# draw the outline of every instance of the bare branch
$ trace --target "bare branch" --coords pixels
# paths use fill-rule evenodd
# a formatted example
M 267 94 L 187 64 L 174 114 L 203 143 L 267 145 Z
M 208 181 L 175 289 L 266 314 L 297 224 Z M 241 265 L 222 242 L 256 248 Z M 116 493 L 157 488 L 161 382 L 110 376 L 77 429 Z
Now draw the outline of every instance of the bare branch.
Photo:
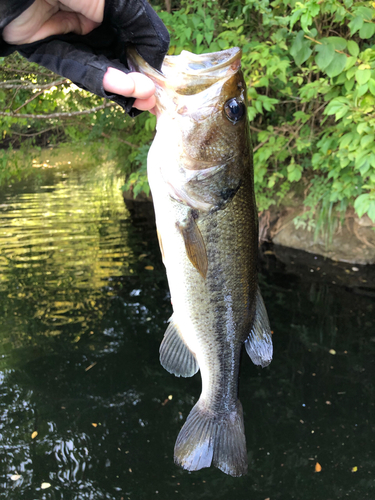
M 105 103 L 99 106 L 86 110 L 71 112 L 66 112 L 46 114 L 20 114 L 12 112 L 0 112 L 0 116 L 3 116 L 15 118 L 22 118 L 29 119 L 27 118 L 38 119 L 53 119 L 68 118 L 76 116 L 83 115 L 91 114 L 103 109 L 111 107 L 118 105 L 113 102 L 109 103 L 105 102 Z
M 13 135 L 25 137 L 31 137 L 48 132 L 48 131 L 53 130 L 57 128 L 57 126 L 53 126 L 43 130 L 33 133 L 28 134 L 15 132 L 13 131 L 12 130 L 11 135 Z
M 41 85 L 35 84 L 31 84 L 27 82 L 26 81 L 23 85 L 21 80 L 11 80 L 3 82 L 0 83 L 0 87 L 2 88 L 11 89 L 21 89 L 32 90 L 37 89 L 37 90 L 50 88 L 53 86 L 57 86 L 66 83 L 70 81 L 66 79 L 61 80 L 61 79 L 50 83 Z
M 24 74 L 31 75 L 29 74 L 35 75 L 39 75 L 45 77 L 57 76 L 56 74 L 51 71 L 39 71 L 35 69 L 34 69 L 30 71 L 30 69 L 21 69 L 17 67 L 2 67 L 1 70 L 3 72 L 19 74 Z

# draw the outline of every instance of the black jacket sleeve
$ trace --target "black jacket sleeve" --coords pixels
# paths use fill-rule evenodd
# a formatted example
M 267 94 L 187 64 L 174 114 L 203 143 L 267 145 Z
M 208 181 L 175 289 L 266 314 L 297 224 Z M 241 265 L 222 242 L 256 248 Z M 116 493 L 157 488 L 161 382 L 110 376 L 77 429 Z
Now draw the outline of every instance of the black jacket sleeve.
M 115 94 L 108 94 L 103 87 L 103 77 L 109 66 L 129 73 L 127 60 L 126 49 L 130 44 L 135 45 L 145 60 L 155 68 L 160 69 L 164 56 L 168 49 L 169 43 L 169 36 L 165 26 L 146 0 L 106 0 L 103 21 L 101 25 L 87 35 L 79 35 L 73 34 L 53 36 L 43 40 L 29 44 L 19 45 L 8 45 L 1 36 L 5 26 L 32 4 L 34 0 L 1 0 L 0 13 L 0 55 L 5 56 L 16 50 L 30 61 L 35 62 L 69 79 L 78 86 L 95 94 L 112 100 L 120 105 L 132 116 L 136 116 L 140 112 L 133 108 L 134 99 Z

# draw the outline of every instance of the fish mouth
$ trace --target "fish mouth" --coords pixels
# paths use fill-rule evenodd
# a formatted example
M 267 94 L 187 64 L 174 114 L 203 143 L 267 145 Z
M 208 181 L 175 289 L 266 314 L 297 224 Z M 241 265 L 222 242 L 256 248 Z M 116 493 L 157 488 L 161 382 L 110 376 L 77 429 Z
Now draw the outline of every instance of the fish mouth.
M 175 71 L 175 66 L 178 65 L 178 68 L 181 73 L 187 76 L 196 77 L 202 76 L 221 77 L 227 72 L 228 68 L 236 70 L 240 67 L 241 49 L 237 47 L 217 52 L 197 55 L 184 50 L 177 56 L 166 56 L 163 62 L 162 71 L 167 77 L 171 71 Z
M 194 95 L 208 88 L 215 83 L 236 73 L 240 67 L 242 51 L 237 47 L 217 52 L 197 55 L 184 50 L 178 56 L 170 55 L 166 56 L 160 72 L 153 68 L 141 57 L 134 47 L 127 48 L 128 59 L 131 71 L 141 72 L 152 79 L 155 85 L 167 90 L 172 90 L 178 94 L 183 95 Z

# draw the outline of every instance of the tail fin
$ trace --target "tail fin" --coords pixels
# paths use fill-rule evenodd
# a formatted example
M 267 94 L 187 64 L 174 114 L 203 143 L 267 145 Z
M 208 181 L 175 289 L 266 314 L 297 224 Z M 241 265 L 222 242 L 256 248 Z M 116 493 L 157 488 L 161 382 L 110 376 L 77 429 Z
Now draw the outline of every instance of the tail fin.
M 247 456 L 242 407 L 241 403 L 237 400 L 237 409 L 225 415 L 212 415 L 204 409 L 199 400 L 191 411 L 177 438 L 174 451 L 174 456 L 175 463 L 190 471 L 197 470 L 213 465 L 227 474 L 234 476 L 241 476 L 247 473 Z

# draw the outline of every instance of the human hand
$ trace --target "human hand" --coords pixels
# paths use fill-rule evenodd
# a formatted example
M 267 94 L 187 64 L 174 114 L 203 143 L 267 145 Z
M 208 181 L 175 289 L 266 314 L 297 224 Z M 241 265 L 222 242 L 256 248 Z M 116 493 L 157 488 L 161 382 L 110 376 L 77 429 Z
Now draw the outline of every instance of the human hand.
M 35 0 L 33 4 L 3 29 L 3 38 L 7 43 L 17 45 L 29 44 L 46 38 L 53 35 L 72 33 L 83 35 L 88 33 L 99 26 L 103 20 L 105 0 Z M 126 73 L 114 68 L 108 67 L 103 79 L 103 87 L 105 91 L 135 98 L 134 107 L 140 110 L 151 110 L 155 105 L 155 87 L 152 81 L 144 75 L 137 73 Z

